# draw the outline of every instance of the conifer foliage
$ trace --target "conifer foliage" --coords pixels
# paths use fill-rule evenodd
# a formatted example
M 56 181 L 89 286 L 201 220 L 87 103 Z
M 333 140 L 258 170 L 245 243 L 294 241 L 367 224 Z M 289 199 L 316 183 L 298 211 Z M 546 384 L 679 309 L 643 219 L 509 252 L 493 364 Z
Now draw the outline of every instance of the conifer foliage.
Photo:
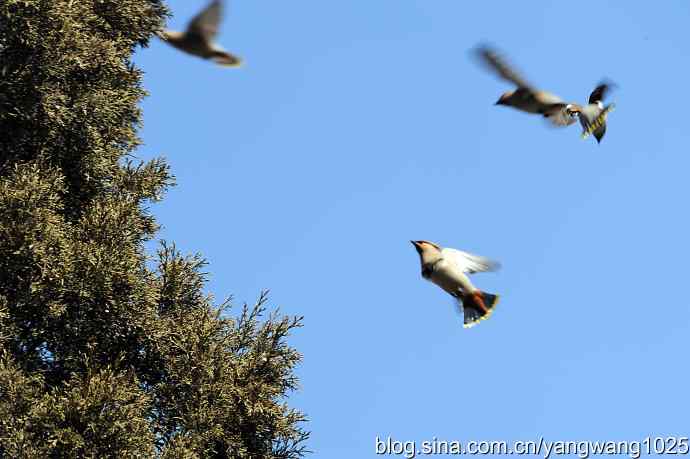
M 0 2 L 0 457 L 162 457 L 295 458 L 304 456 L 304 415 L 286 405 L 286 397 L 298 386 L 293 371 L 301 356 L 285 342 L 301 319 L 266 315 L 266 295 L 233 317 L 226 302 L 218 306 L 204 292 L 204 259 L 182 255 L 173 245 L 162 243 L 155 257 L 146 254 L 144 243 L 156 236 L 157 224 L 146 207 L 159 199 L 174 180 L 164 159 L 138 163 L 131 154 L 138 144 L 136 132 L 141 119 L 139 104 L 145 93 L 141 85 L 141 72 L 131 63 L 131 55 L 160 29 L 168 10 L 159 0 L 4 0 Z

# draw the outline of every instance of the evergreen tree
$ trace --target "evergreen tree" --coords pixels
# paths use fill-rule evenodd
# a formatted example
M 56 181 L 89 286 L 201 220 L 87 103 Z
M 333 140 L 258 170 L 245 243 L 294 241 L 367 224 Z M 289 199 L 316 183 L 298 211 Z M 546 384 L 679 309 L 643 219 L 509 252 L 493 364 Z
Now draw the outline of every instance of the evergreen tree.
M 234 317 L 228 314 L 228 302 L 217 306 L 203 292 L 205 276 L 201 257 L 184 257 L 171 245 L 162 243 L 156 257 L 147 256 L 143 244 L 155 236 L 158 226 L 146 207 L 160 198 L 174 178 L 162 158 L 143 163 L 133 160 L 141 114 L 138 105 L 145 93 L 141 85 L 141 72 L 131 63 L 131 54 L 161 28 L 167 10 L 159 0 L 1 0 L 0 5 L 0 457 L 164 457 L 295 458 L 304 456 L 304 415 L 286 406 L 285 399 L 298 385 L 293 371 L 301 356 L 285 343 L 287 335 L 300 324 L 300 319 L 265 315 L 266 295 Z

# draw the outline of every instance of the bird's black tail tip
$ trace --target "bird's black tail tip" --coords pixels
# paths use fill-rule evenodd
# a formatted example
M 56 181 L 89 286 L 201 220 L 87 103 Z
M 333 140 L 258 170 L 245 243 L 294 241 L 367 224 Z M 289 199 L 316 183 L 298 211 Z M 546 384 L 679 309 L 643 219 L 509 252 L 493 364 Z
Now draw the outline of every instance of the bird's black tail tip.
M 499 300 L 499 295 L 478 291 L 473 293 L 465 295 L 462 300 L 464 317 L 464 328 L 468 328 L 472 327 L 481 321 L 489 318 L 493 312 L 493 311 Z

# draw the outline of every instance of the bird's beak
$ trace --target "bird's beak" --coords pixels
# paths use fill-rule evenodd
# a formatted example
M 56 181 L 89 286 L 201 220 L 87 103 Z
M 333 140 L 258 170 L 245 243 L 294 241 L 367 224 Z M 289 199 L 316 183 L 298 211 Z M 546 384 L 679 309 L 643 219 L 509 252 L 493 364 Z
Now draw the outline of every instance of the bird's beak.
M 503 98 L 500 98 L 500 99 L 496 101 L 494 105 L 503 105 Z
M 417 251 L 420 252 L 421 250 L 421 246 L 418 241 L 414 241 L 412 240 L 410 241 Z

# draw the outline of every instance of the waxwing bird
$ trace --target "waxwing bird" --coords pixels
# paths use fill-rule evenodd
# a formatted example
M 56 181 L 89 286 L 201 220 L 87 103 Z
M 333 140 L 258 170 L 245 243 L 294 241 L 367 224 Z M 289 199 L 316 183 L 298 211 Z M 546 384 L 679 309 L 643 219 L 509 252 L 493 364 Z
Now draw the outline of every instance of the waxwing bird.
M 551 93 L 537 89 L 530 84 L 515 71 L 492 49 L 482 46 L 477 49 L 477 54 L 483 63 L 502 78 L 514 84 L 516 89 L 503 94 L 495 104 L 509 106 L 524 112 L 534 114 L 541 114 L 556 126 L 567 126 L 575 122 L 575 117 L 566 110 L 567 104 L 559 97 Z
M 467 275 L 479 272 L 495 271 L 500 268 L 500 264 L 489 259 L 451 248 L 442 248 L 435 243 L 423 240 L 411 241 L 420 257 L 422 277 L 432 282 L 454 297 L 463 311 L 464 319 L 464 327 L 468 328 L 489 317 L 498 301 L 499 296 L 478 290 L 470 281 Z
M 587 137 L 590 133 L 593 134 L 597 142 L 600 143 L 606 131 L 606 122 L 607 114 L 613 109 L 614 105 L 612 104 L 604 106 L 603 101 L 613 84 L 611 83 L 602 82 L 593 90 L 589 97 L 588 104 L 583 106 L 572 104 L 567 108 L 568 112 L 578 117 L 583 130 L 582 134 L 583 138 Z
M 241 63 L 241 59 L 226 51 L 213 41 L 217 35 L 222 12 L 222 4 L 221 0 L 213 0 L 207 7 L 191 20 L 186 30 L 182 32 L 166 30 L 159 33 L 160 38 L 161 38 L 172 46 L 185 52 L 206 59 L 210 59 L 220 65 L 227 66 L 239 66 Z

